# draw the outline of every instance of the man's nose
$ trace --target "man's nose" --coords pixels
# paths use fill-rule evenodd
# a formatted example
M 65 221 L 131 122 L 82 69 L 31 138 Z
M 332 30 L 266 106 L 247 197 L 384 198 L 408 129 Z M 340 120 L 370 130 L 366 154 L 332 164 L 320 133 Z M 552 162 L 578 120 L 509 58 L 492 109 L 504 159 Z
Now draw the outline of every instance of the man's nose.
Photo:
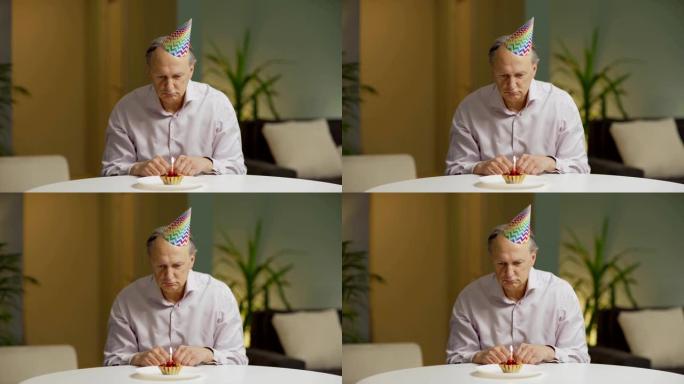
M 165 275 L 164 277 L 168 280 L 172 280 L 173 274 L 173 272 L 171 268 L 169 268 L 165 270 Z
M 516 88 L 515 78 L 511 77 L 510 77 L 507 82 L 508 82 L 507 87 L 512 90 Z

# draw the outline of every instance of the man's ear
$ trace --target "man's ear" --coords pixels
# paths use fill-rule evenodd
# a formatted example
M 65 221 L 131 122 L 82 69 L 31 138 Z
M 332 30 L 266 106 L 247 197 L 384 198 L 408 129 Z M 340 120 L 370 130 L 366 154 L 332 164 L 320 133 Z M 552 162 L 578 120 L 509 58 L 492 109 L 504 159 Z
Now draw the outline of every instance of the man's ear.
M 537 250 L 533 251 L 531 251 L 530 253 L 531 257 L 532 265 L 533 267 L 536 261 L 537 251 Z

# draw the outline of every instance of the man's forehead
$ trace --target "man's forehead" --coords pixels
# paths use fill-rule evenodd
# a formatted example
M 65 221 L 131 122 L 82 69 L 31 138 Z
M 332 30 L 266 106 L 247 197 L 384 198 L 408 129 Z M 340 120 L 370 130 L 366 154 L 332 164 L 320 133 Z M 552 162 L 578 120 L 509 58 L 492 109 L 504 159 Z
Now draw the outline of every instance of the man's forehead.
M 179 58 L 172 55 L 166 52 L 163 48 L 159 47 L 152 52 L 150 60 L 150 67 L 153 71 L 155 70 L 170 69 L 186 69 L 191 66 L 190 59 L 190 54 Z
M 150 255 L 154 261 L 158 261 L 163 259 L 169 261 L 174 262 L 178 260 L 184 260 L 190 256 L 190 246 L 189 244 L 179 247 L 171 244 L 159 235 L 153 242 L 150 251 Z

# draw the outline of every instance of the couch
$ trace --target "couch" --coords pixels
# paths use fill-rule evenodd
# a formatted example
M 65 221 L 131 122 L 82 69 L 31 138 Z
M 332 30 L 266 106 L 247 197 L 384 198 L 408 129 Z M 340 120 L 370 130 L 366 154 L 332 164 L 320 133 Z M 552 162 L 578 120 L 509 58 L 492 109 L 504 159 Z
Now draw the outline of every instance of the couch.
M 592 363 L 619 365 L 646 368 L 651 368 L 651 361 L 647 358 L 632 354 L 618 320 L 618 315 L 623 311 L 634 311 L 639 309 L 616 308 L 599 311 L 597 321 L 597 345 L 589 348 L 589 352 Z M 664 369 L 663 370 L 684 374 L 684 366 Z M 661 308 L 650 308 L 653 309 L 663 309 Z
M 263 130 L 264 124 L 269 123 L 282 122 L 274 120 L 253 120 L 241 122 L 241 130 L 243 153 L 248 174 L 296 178 L 297 174 L 295 170 L 281 167 L 276 164 L 268 144 L 263 134 Z M 337 146 L 342 146 L 342 123 L 341 119 L 327 119 L 328 126 L 332 137 Z M 338 177 L 329 179 L 316 180 L 342 184 L 342 175 Z
M 613 122 L 623 122 L 627 120 L 604 119 L 606 120 L 592 120 L 589 124 L 588 149 L 588 158 L 592 173 L 637 177 L 644 177 L 644 171 L 638 168 L 630 167 L 624 164 L 610 131 L 610 127 Z M 675 120 L 680 138 L 684 141 L 684 118 L 676 118 Z M 680 177 L 664 179 L 662 180 L 674 182 L 684 183 L 684 176 Z
M 250 332 L 250 347 L 246 350 L 250 365 L 270 366 L 297 369 L 306 369 L 304 361 L 285 355 L 284 349 L 281 343 L 276 330 L 272 323 L 273 315 L 280 313 L 291 313 L 296 311 L 276 310 L 268 310 L 264 311 L 258 311 L 253 313 L 252 322 Z M 338 375 L 342 375 L 342 366 L 338 368 L 322 372 Z M 341 311 L 337 312 L 341 323 Z

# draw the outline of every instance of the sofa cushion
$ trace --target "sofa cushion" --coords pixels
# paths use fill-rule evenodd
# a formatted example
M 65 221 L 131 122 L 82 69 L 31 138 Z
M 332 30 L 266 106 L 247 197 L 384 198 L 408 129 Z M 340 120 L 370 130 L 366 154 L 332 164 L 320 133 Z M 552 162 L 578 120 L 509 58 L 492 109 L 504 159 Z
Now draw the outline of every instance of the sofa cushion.
M 628 344 L 632 353 L 651 359 L 652 367 L 657 368 L 684 366 L 684 313 L 681 307 L 663 310 L 649 310 L 622 312 L 618 315 L 618 321 L 623 331 Z
M 299 178 L 319 179 L 339 177 L 342 172 L 341 158 L 324 118 L 310 121 L 294 121 L 282 123 L 268 123 L 264 125 L 263 133 L 275 160 L 278 165 L 296 170 Z
M 612 124 L 610 130 L 624 163 L 629 166 L 643 169 L 646 177 L 655 178 L 665 178 L 676 177 L 684 175 L 684 144 L 680 138 L 674 118 L 660 120 L 648 121 L 617 122 Z
M 331 308 L 331 310 L 311 312 L 302 312 L 282 314 L 274 314 L 272 322 L 287 356 L 297 358 L 306 362 L 306 368 L 310 370 L 320 370 L 333 369 L 341 367 L 342 353 L 342 333 L 337 311 Z

